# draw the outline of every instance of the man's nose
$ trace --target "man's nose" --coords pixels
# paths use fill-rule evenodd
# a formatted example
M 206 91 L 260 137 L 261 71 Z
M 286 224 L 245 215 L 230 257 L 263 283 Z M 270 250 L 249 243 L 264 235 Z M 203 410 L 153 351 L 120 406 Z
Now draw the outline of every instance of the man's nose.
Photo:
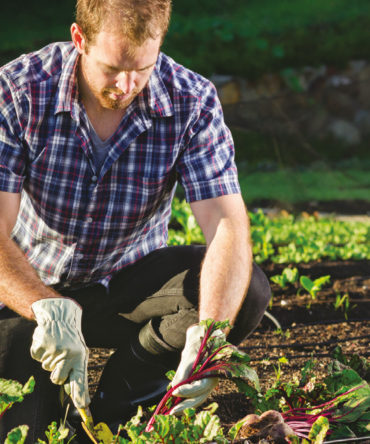
M 118 75 L 117 79 L 116 84 L 115 86 L 121 90 L 124 94 L 128 94 L 132 92 L 132 91 L 135 87 L 135 76 L 133 72 L 123 72 Z

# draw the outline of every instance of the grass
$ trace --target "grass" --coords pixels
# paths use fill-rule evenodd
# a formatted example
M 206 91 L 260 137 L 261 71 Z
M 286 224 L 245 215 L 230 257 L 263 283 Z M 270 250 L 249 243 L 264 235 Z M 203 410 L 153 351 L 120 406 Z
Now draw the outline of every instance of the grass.
M 243 196 L 247 204 L 257 200 L 268 199 L 289 203 L 295 203 L 314 200 L 318 201 L 362 199 L 369 202 L 370 177 L 367 170 L 354 168 L 333 170 L 325 168 L 309 168 L 302 170 L 287 168 L 274 171 L 259 171 L 249 172 L 239 167 L 239 178 Z

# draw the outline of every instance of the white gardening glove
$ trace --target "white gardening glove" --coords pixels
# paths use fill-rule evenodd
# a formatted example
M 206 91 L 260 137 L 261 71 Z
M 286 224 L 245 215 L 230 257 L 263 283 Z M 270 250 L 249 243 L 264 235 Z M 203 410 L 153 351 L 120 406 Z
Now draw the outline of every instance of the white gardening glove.
M 185 398 L 186 399 L 174 407 L 169 413 L 179 415 L 185 408 L 195 408 L 203 403 L 218 383 L 218 377 L 209 377 L 186 384 L 183 385 L 174 390 L 173 395 Z M 197 324 L 188 328 L 186 335 L 186 339 L 185 346 L 182 353 L 180 363 L 171 384 L 172 388 L 173 387 L 190 376 L 191 369 L 196 358 L 203 338 L 205 334 L 205 327 L 201 325 Z M 224 335 L 224 333 L 220 330 L 216 330 L 212 335 Z
M 87 374 L 88 349 L 85 343 L 81 328 L 82 309 L 76 302 L 69 298 L 44 298 L 35 302 L 31 306 L 38 324 L 34 332 L 31 348 L 31 357 L 42 363 L 42 368 L 51 372 L 50 380 L 54 383 L 60 385 L 65 384 L 66 390 L 70 395 L 74 404 L 78 408 L 86 408 L 90 402 Z

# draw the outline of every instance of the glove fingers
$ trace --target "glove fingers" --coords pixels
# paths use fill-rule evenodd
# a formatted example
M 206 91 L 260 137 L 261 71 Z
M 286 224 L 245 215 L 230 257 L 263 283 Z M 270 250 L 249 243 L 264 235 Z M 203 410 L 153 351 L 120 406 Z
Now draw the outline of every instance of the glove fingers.
M 185 346 L 182 352 L 181 357 L 180 363 L 177 370 L 171 383 L 172 387 L 176 385 L 188 377 L 191 371 L 192 366 L 195 360 L 198 353 L 199 348 L 201 344 L 204 333 L 204 327 L 200 325 L 195 325 L 188 328 L 186 335 L 186 341 Z
M 31 357 L 37 361 L 41 362 L 42 358 L 45 354 L 46 350 L 43 344 L 40 340 L 37 339 L 37 329 L 39 328 L 36 328 L 32 339 L 32 344 L 30 349 Z
M 202 404 L 207 398 L 209 394 L 208 392 L 201 395 L 193 398 L 189 398 L 183 401 L 171 409 L 170 414 L 180 415 L 186 408 L 195 408 Z
M 67 380 L 69 375 L 71 371 L 71 367 L 70 365 L 66 365 L 66 361 L 62 360 L 55 365 L 50 376 L 51 381 L 55 384 L 60 385 L 61 385 Z
M 90 398 L 89 394 L 88 387 L 87 371 L 73 370 L 70 375 L 68 385 L 69 385 L 66 389 L 67 394 L 69 391 L 72 400 L 76 408 L 83 408 L 87 407 L 90 403 Z
M 185 384 L 177 388 L 173 393 L 176 396 L 184 397 L 189 398 L 198 397 L 204 393 L 208 393 L 212 391 L 214 387 L 218 384 L 218 378 L 213 377 L 211 378 L 207 378 L 200 380 L 194 382 L 189 384 Z
M 35 347 L 34 344 L 33 344 L 30 350 L 31 356 L 33 359 L 39 362 L 43 361 L 42 360 L 42 358 L 45 354 L 45 349 L 42 347 Z

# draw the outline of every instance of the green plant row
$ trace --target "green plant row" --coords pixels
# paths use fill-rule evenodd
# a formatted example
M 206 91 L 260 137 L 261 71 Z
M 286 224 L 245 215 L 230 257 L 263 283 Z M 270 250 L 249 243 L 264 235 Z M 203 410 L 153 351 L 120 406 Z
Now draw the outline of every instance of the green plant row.
M 298 269 L 294 267 L 293 268 L 287 267 L 279 274 L 270 277 L 271 281 L 284 289 L 288 288 L 290 286 L 297 286 L 298 280 L 299 279 L 300 287 L 298 288 L 297 295 L 304 289 L 310 296 L 312 300 L 316 300 L 318 293 L 326 284 L 330 283 L 331 276 L 329 275 L 321 276 L 315 279 L 311 280 L 308 276 L 302 275 L 299 278 L 299 273 Z M 336 291 L 336 298 L 333 303 L 334 311 L 341 310 L 344 314 L 345 319 L 348 320 L 349 311 L 357 307 L 357 304 L 351 304 L 350 298 L 348 293 L 342 294 Z M 307 307 L 311 307 L 311 302 L 308 302 Z M 272 306 L 272 298 L 270 303 Z
M 316 218 L 312 216 L 301 218 L 290 215 L 283 217 L 270 218 L 264 214 L 262 210 L 249 213 L 251 224 L 251 232 L 254 258 L 257 263 L 268 261 L 279 263 L 305 263 L 321 259 L 334 260 L 359 260 L 370 259 L 370 223 L 356 221 L 352 222 L 339 221 L 332 218 Z M 189 206 L 186 202 L 175 199 L 173 205 L 173 211 L 168 240 L 169 245 L 186 245 L 194 243 L 204 243 L 204 237 L 192 214 Z

